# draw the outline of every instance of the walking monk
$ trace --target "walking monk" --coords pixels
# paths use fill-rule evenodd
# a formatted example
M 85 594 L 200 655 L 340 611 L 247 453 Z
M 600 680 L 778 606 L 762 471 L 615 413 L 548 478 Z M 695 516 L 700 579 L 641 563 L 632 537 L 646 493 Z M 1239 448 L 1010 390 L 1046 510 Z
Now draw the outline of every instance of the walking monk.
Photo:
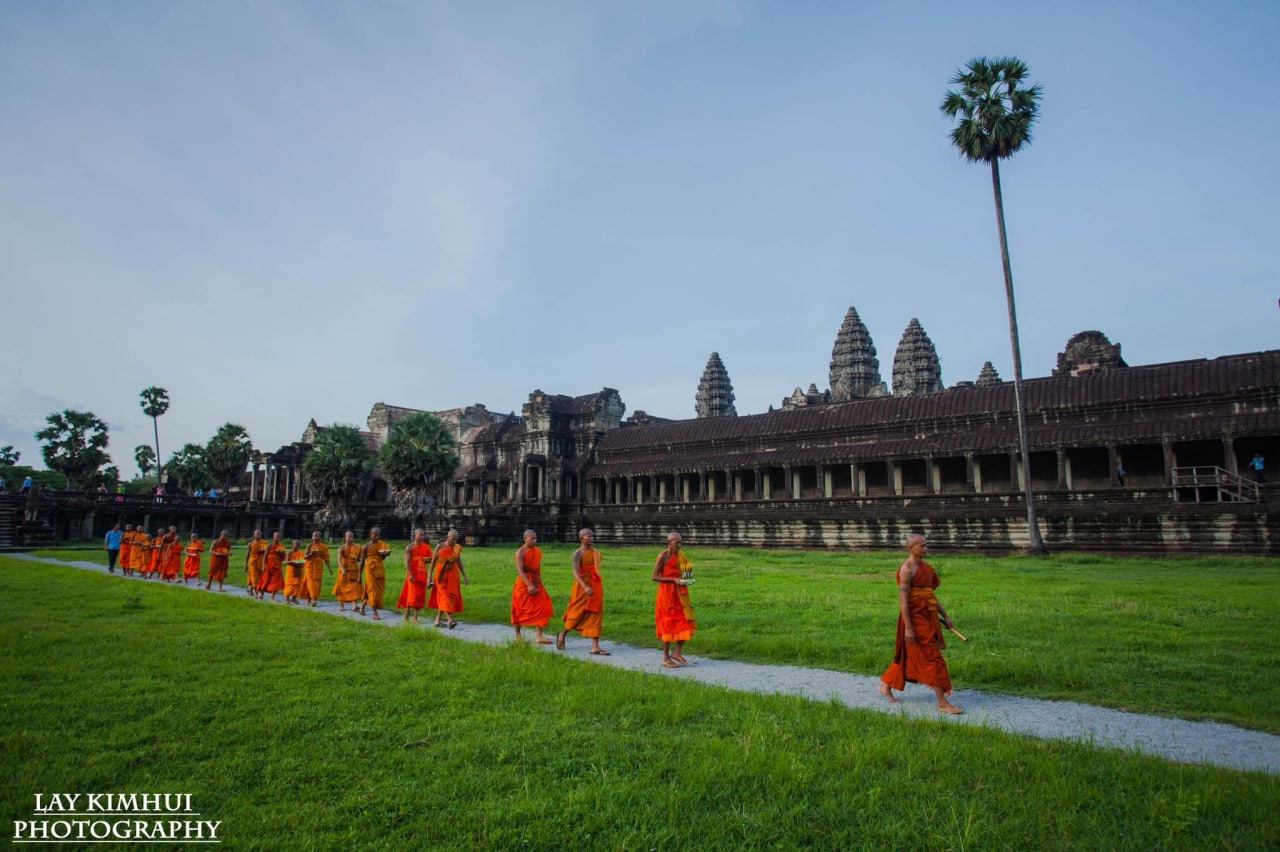
M 320 531 L 313 531 L 311 541 L 303 555 L 304 567 L 302 595 L 308 599 L 308 605 L 313 607 L 317 606 L 324 570 L 328 569 L 331 571 L 328 545 L 323 542 Z
M 435 552 L 431 563 L 433 583 L 427 605 L 438 610 L 433 626 L 439 627 L 442 614 L 448 617 L 447 628 L 454 629 L 457 625 L 454 614 L 463 611 L 462 584 L 470 584 L 461 560 L 462 546 L 458 543 L 456 530 L 450 529 L 446 535 L 446 539 Z
M 899 611 L 893 661 L 883 675 L 878 689 L 890 702 L 899 703 L 899 699 L 893 694 L 893 689 L 904 690 L 906 680 L 931 686 L 935 692 L 938 711 L 950 714 L 963 713 L 962 709 L 950 703 L 946 696 L 951 693 L 951 680 L 940 651 L 946 646 L 940 625 L 952 626 L 952 622 L 934 594 L 934 589 L 941 583 L 936 572 L 923 558 L 928 552 L 925 536 L 912 533 L 906 539 L 909 557 L 899 566 L 896 577 L 899 588 Z
M 167 583 L 176 581 L 180 566 L 180 561 L 183 548 L 178 535 L 176 527 L 170 526 L 163 540 L 163 546 L 161 562 L 161 573 L 163 578 Z
M 515 552 L 514 561 L 517 575 L 513 586 L 511 604 L 511 622 L 514 627 L 516 641 L 522 641 L 522 626 L 534 626 L 536 630 L 535 643 L 540 644 L 551 644 L 551 640 L 543 636 L 544 628 L 554 613 L 553 603 L 542 582 L 540 571 L 542 552 L 536 545 L 537 535 L 531 528 L 523 532 L 523 545 Z
M 150 538 L 140 524 L 135 531 L 130 552 L 130 574 L 137 573 L 145 576 L 150 550 Z
M 359 560 L 365 574 L 364 597 L 359 613 L 364 614 L 367 606 L 373 606 L 373 620 L 381 620 L 378 611 L 382 606 L 385 589 L 385 573 L 384 560 L 391 550 L 385 541 L 380 540 L 380 528 L 375 527 L 370 530 L 368 542 L 361 548 Z
M 119 562 L 122 572 L 126 576 L 132 576 L 132 548 L 135 535 L 131 524 L 126 524 L 120 545 Z
M 224 592 L 224 582 L 227 576 L 229 565 L 229 557 L 232 545 L 229 536 L 229 531 L 224 529 L 219 537 L 212 545 L 210 551 L 209 578 L 205 589 L 211 589 L 212 582 L 217 581 L 219 585 L 219 591 Z
M 353 531 L 345 531 L 344 542 L 340 547 L 338 552 L 339 566 L 333 592 L 339 603 L 339 611 L 345 611 L 347 603 L 352 603 L 352 611 L 358 611 L 355 602 L 363 599 L 364 591 L 360 581 L 360 560 L 361 546 L 354 541 Z
M 266 547 L 262 562 L 262 570 L 257 587 L 259 593 L 258 597 L 262 598 L 269 592 L 273 602 L 276 593 L 283 589 L 284 585 L 283 572 L 283 565 L 286 554 L 284 546 L 280 539 L 280 533 L 275 531 L 270 542 Z
M 151 539 L 148 547 L 149 555 L 143 572 L 146 577 L 150 579 L 160 574 L 165 534 L 161 529 L 157 529 L 155 536 Z
M 201 555 L 205 549 L 204 544 L 199 538 L 197 533 L 193 531 L 184 550 L 183 569 L 183 582 L 186 586 L 189 579 L 194 578 L 198 587 L 200 569 Z
M 303 586 L 303 573 L 305 561 L 305 551 L 301 548 L 299 540 L 293 539 L 283 567 L 284 575 L 283 590 L 286 603 L 291 606 L 298 602 Z
M 682 653 L 683 643 L 692 638 L 696 627 L 688 586 L 680 581 L 691 568 L 691 563 L 682 551 L 682 537 L 673 531 L 667 538 L 666 547 L 657 557 L 651 578 L 658 584 L 655 602 L 655 621 L 657 638 L 663 643 L 663 666 L 669 669 L 689 665 Z
M 263 540 L 261 530 L 255 528 L 253 532 L 247 548 L 245 566 L 247 574 L 247 588 L 251 597 L 260 598 L 261 594 L 258 590 L 265 554 L 268 546 L 267 542 Z
M 414 624 L 420 623 L 419 614 L 426 604 L 428 579 L 427 570 L 427 562 L 432 556 L 432 550 L 424 530 L 418 528 L 413 530 L 413 537 L 405 551 L 406 575 L 397 603 L 397 608 L 404 608 L 404 619 L 407 623 L 411 617 Z
M 573 554 L 573 580 L 569 600 L 563 617 L 564 629 L 556 636 L 556 649 L 564 650 L 568 630 L 575 629 L 583 636 L 592 639 L 591 654 L 609 657 L 610 653 L 599 646 L 599 639 L 602 628 L 603 600 L 603 587 L 600 573 L 601 553 L 593 547 L 593 531 L 585 528 L 579 531 L 580 546 Z

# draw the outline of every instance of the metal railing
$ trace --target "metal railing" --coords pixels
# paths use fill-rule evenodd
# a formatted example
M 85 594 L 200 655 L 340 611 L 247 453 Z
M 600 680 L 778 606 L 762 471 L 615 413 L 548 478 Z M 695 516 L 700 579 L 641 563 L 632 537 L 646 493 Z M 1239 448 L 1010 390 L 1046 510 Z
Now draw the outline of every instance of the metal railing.
M 1216 466 L 1173 467 L 1172 474 L 1172 483 L 1174 502 L 1259 502 L 1261 498 L 1261 487 L 1258 483 Z

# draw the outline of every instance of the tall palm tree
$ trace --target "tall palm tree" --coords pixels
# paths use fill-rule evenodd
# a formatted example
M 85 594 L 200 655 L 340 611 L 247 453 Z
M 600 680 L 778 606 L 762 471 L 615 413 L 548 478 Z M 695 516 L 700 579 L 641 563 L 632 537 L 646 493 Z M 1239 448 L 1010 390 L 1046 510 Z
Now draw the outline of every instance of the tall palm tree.
M 1032 487 L 1026 408 L 1011 268 L 1008 248 L 998 163 L 1032 142 L 1031 129 L 1037 119 L 1041 85 L 1024 86 L 1029 71 L 1025 63 L 1014 57 L 975 58 L 956 73 L 950 84 L 960 89 L 948 89 L 939 108 L 945 115 L 958 122 L 951 132 L 951 140 L 963 157 L 972 162 L 990 163 L 1003 269 L 1013 361 L 1015 396 L 1023 471 L 1023 486 L 1030 540 L 1029 549 L 1032 554 L 1044 554 L 1046 549 L 1039 530 Z
M 225 501 L 231 484 L 243 474 L 253 456 L 253 448 L 250 436 L 243 425 L 228 422 L 219 427 L 215 434 L 204 448 L 203 459 L 209 473 L 221 486 L 221 495 Z
M 151 385 L 140 393 L 140 404 L 145 414 L 153 418 L 153 427 L 155 439 L 155 456 L 157 468 L 157 483 L 163 486 L 163 469 L 158 439 L 158 417 L 166 413 L 169 408 L 169 399 L 167 389 Z
M 141 477 L 145 479 L 155 463 L 154 449 L 147 445 L 139 445 L 135 447 L 134 456 L 135 462 L 139 470 Z
M 312 450 L 303 458 L 302 469 L 311 485 L 324 501 L 324 506 L 315 513 L 316 524 L 325 529 L 342 529 L 353 524 L 356 516 L 352 506 L 353 501 L 367 489 L 375 461 L 374 453 L 356 426 L 334 424 L 319 431 L 315 438 Z
M 415 412 L 402 418 L 391 427 L 387 440 L 379 451 L 379 464 L 392 491 L 397 515 L 415 522 L 434 513 L 437 502 L 435 496 L 445 478 L 452 475 L 459 463 L 452 432 L 439 418 L 428 412 Z

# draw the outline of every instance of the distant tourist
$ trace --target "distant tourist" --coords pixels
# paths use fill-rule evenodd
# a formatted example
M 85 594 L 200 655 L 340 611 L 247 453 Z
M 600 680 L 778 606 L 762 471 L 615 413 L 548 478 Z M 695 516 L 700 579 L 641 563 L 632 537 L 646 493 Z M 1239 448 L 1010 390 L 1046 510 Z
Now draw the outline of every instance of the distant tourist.
M 116 523 L 106 534 L 104 541 L 104 548 L 107 554 L 109 574 L 114 572 L 120 552 L 124 532 L 122 531 L 119 523 Z
M 209 490 L 207 496 L 211 499 L 215 499 L 220 496 L 219 490 L 215 487 L 210 489 Z
M 198 488 L 193 492 L 193 497 L 200 498 L 204 497 L 204 492 L 202 488 Z
M 1252 460 L 1246 465 L 1254 471 L 1254 481 L 1260 484 L 1265 482 L 1264 469 L 1265 465 L 1264 458 L 1260 452 L 1254 452 Z
M 5 493 L 7 485 L 5 477 L 0 473 L 0 493 Z
M 442 616 L 447 618 L 447 629 L 453 629 L 458 625 L 453 615 L 463 611 L 464 604 L 461 589 L 461 584 L 470 584 L 461 559 L 462 546 L 458 541 L 457 530 L 451 529 L 447 532 L 445 540 L 437 549 L 432 558 L 432 586 L 426 606 L 437 609 L 434 626 L 439 627 Z
M 1118 456 L 1115 471 L 1120 488 L 1125 486 L 1125 480 L 1126 472 L 1121 461 Z
M 579 531 L 580 546 L 574 553 L 572 559 L 573 582 L 571 586 L 570 597 L 563 616 L 564 627 L 557 636 L 556 648 L 565 651 L 565 641 L 570 630 L 576 630 L 583 636 L 592 639 L 590 654 L 608 656 L 609 652 L 600 647 L 599 640 L 602 630 L 603 604 L 603 586 L 600 572 L 601 554 L 593 545 L 594 535 L 592 530 L 584 528 Z
M 32 487 L 32 477 L 28 475 L 23 480 L 20 493 L 23 495 L 29 495 Z
M 663 644 L 662 666 L 669 668 L 688 666 L 688 661 L 682 654 L 683 643 L 693 637 L 696 628 L 688 584 L 692 568 L 690 561 L 682 551 L 682 536 L 673 531 L 667 537 L 665 549 L 657 555 L 652 575 L 652 580 L 658 584 L 655 602 L 655 628 L 657 637 Z
M 941 651 L 945 646 L 941 625 L 951 626 L 951 620 L 933 592 L 941 581 L 931 565 L 922 559 L 929 553 L 924 535 L 912 533 L 906 539 L 909 556 L 898 568 L 896 575 L 899 591 L 899 611 L 893 661 L 881 678 L 879 692 L 893 703 L 901 703 L 892 690 L 904 690 L 906 680 L 933 687 L 939 712 L 951 714 L 963 713 L 962 709 L 950 703 L 947 697 L 951 692 L 951 679 Z
M 550 644 L 551 640 L 543 636 L 545 626 L 554 615 L 553 603 L 543 584 L 540 571 L 542 552 L 537 546 L 537 533 L 531 529 L 526 529 L 523 534 L 523 543 L 514 554 L 514 564 L 517 575 L 513 587 L 511 601 L 511 622 L 514 627 L 516 641 L 523 641 L 522 627 L 532 626 L 536 629 L 535 644 Z

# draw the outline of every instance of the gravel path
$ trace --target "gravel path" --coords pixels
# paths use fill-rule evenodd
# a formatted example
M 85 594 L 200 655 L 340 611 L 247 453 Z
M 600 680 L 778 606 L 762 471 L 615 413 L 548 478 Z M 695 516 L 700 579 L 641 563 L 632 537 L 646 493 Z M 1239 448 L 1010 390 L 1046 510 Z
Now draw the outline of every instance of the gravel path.
M 605 640 L 601 643 L 611 656 L 588 655 L 589 641 L 571 633 L 565 652 L 556 652 L 553 646 L 542 646 L 548 653 L 560 653 L 586 662 L 759 693 L 793 695 L 913 718 L 939 719 L 947 724 L 980 725 L 1040 738 L 1079 741 L 1156 755 L 1171 760 L 1280 774 L 1280 736 L 1209 721 L 1192 721 L 1124 712 L 1075 702 L 1041 700 L 1007 696 L 975 690 L 956 690 L 950 698 L 967 712 L 957 717 L 936 713 L 932 689 L 910 683 L 899 705 L 891 705 L 876 693 L 879 678 L 811 668 L 745 663 L 688 656 L 692 666 L 673 670 L 661 668 L 658 646 L 639 648 Z M 450 638 L 499 645 L 514 641 L 511 626 L 460 622 L 455 630 L 440 630 Z M 6 554 L 14 557 L 107 573 L 104 564 L 39 559 L 26 554 Z M 340 617 L 364 621 L 371 618 L 338 611 L 336 601 L 321 602 L 315 609 Z M 382 625 L 397 625 L 403 621 L 394 610 L 383 611 Z M 248 596 L 243 588 L 228 587 L 226 595 Z M 424 617 L 422 629 L 433 629 Z

